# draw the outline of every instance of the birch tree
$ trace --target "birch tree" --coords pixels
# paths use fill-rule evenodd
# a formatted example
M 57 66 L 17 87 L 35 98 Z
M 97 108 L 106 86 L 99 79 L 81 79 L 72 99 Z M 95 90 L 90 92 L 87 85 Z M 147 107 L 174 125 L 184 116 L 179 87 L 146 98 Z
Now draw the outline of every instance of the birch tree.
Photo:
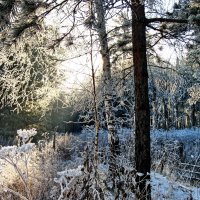
M 95 5 L 95 8 L 97 16 L 97 27 L 98 37 L 100 45 L 100 53 L 102 57 L 103 76 L 104 92 L 104 99 L 106 118 L 107 125 L 110 149 L 110 169 L 113 173 L 115 171 L 116 165 L 115 160 L 118 153 L 119 144 L 119 140 L 117 136 L 117 133 L 115 125 L 115 118 L 113 110 L 113 104 L 112 106 L 113 101 L 112 92 L 112 87 L 111 70 L 110 55 L 108 45 L 105 16 L 105 12 L 102 0 L 96 0 L 94 1 Z

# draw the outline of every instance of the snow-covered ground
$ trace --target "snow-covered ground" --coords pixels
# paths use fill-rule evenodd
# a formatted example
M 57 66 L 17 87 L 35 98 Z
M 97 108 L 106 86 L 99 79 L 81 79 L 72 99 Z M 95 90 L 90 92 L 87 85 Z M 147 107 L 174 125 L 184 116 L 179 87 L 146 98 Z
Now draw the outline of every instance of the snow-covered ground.
M 200 200 L 200 188 L 194 187 L 181 183 L 171 180 L 158 173 L 152 172 L 152 184 L 151 182 L 152 188 L 152 199 L 161 200 Z M 194 129 L 189 129 L 175 130 L 175 129 L 167 131 L 161 130 L 157 130 L 151 131 L 152 145 L 156 145 L 156 141 L 164 141 L 162 142 L 177 141 L 184 143 L 185 158 L 191 161 L 195 159 L 200 155 L 200 128 L 192 128 Z M 122 129 L 118 130 L 120 141 L 124 141 L 132 135 L 133 131 L 130 129 Z M 81 135 L 80 133 L 80 139 L 86 141 L 90 140 L 94 137 L 92 134 L 92 130 L 89 134 L 88 130 L 86 135 L 85 129 Z M 100 143 L 106 145 L 107 141 L 107 134 L 105 130 L 100 133 Z M 190 159 L 187 158 L 190 157 Z
M 158 200 L 200 200 L 200 188 L 194 187 L 186 186 L 180 183 L 172 181 L 161 175 L 157 173 L 152 172 L 151 174 L 152 180 L 151 187 L 152 185 L 152 199 L 155 200 L 155 199 Z
M 160 130 L 156 130 L 151 132 L 151 137 L 154 138 L 171 139 L 178 139 L 180 141 L 193 141 L 197 139 L 200 139 L 200 128 L 194 128 L 192 129 L 183 129 L 179 130 L 173 129 L 168 131 Z
M 151 172 L 151 188 L 152 192 L 151 197 L 152 195 L 152 200 L 200 200 L 200 188 L 188 186 L 181 184 L 182 183 L 172 181 L 162 175 L 158 174 L 160 173 Z M 58 174 L 61 175 L 65 175 L 68 177 L 72 177 L 81 176 L 82 172 L 80 171 L 83 166 L 79 166 L 75 169 L 69 169 Z M 105 195 L 105 200 L 115 200 L 113 193 L 109 193 L 108 195 Z M 126 200 L 134 200 L 136 196 L 129 194 L 126 198 Z M 58 183 L 63 183 L 62 181 L 65 179 L 59 178 L 61 179 L 56 179 Z M 104 173 L 101 174 L 107 173 L 107 168 L 105 172 L 105 167 L 103 168 Z M 65 191 L 66 187 L 63 191 Z M 68 180 L 67 183 L 68 185 Z M 120 199 L 123 197 L 119 198 Z
M 184 141 L 193 141 L 197 139 L 200 139 L 200 128 L 194 128 L 190 129 L 179 129 L 181 130 L 172 129 L 167 131 L 165 130 L 152 130 L 151 133 L 151 138 L 154 139 L 168 139 Z M 94 136 L 95 131 L 89 127 L 85 129 L 84 129 L 79 136 L 81 139 L 82 140 L 86 141 L 90 140 L 95 137 Z M 122 140 L 134 134 L 132 129 L 122 128 L 124 129 L 118 129 L 118 133 L 121 140 Z M 103 138 L 107 138 L 107 131 L 103 130 L 100 130 L 100 134 L 99 135 L 100 139 Z
M 155 172 L 151 172 L 151 180 L 152 196 L 152 200 L 200 200 L 200 188 L 190 186 L 189 184 L 177 182 L 166 177 L 160 174 Z M 193 147 L 190 145 L 195 144 L 196 152 L 193 153 L 193 157 L 194 159 L 197 153 L 198 157 L 200 154 L 200 145 L 197 149 L 197 145 L 200 144 L 200 127 L 195 129 L 174 130 L 166 131 L 158 130 L 160 131 L 153 131 L 151 134 L 152 142 L 154 145 L 153 141 L 161 139 L 162 141 L 176 140 L 180 141 L 189 146 L 185 150 L 191 154 L 190 150 L 193 151 Z M 70 141 L 75 144 L 73 146 L 78 150 L 73 150 L 79 152 L 83 145 L 84 146 L 86 142 L 91 142 L 94 137 L 94 131 L 88 128 L 78 135 L 78 140 L 75 136 L 75 139 Z M 68 171 L 75 167 L 75 168 L 82 163 L 83 160 L 77 161 L 79 159 L 78 154 L 74 153 L 74 159 L 66 161 L 67 166 L 66 167 Z M 119 129 L 119 134 L 121 142 L 125 141 L 128 138 L 132 135 L 133 131 L 129 129 Z M 100 131 L 100 142 L 102 146 L 107 146 L 107 135 L 106 131 Z M 9 168 L 4 168 L 2 164 L 0 167 L 0 172 L 6 174 Z M 80 171 L 79 167 L 76 169 Z M 125 199 L 128 200 L 134 200 L 133 199 Z M 76 165 L 72 165 L 74 162 Z M 80 174 L 75 174 L 78 176 Z M 69 163 L 73 163 L 70 165 Z M 0 180 L 1 183 L 1 177 Z M 72 157 L 73 159 L 73 154 Z

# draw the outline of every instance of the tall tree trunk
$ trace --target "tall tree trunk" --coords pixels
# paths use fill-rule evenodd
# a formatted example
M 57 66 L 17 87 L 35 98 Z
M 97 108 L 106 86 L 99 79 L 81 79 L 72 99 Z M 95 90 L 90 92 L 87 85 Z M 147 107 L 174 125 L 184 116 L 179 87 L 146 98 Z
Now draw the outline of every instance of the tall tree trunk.
M 171 116 L 172 114 L 171 118 L 172 116 L 172 120 L 171 124 L 174 129 L 176 126 L 176 119 L 175 106 L 175 101 L 172 101 L 172 111 Z
M 110 169 L 113 173 L 116 169 L 116 166 L 115 159 L 119 149 L 119 140 L 117 136 L 115 125 L 115 119 L 113 109 L 113 101 L 112 90 L 111 69 L 110 56 L 109 52 L 107 36 L 106 28 L 105 23 L 105 13 L 102 0 L 94 0 L 95 3 L 97 18 L 98 23 L 97 28 L 98 35 L 100 43 L 100 52 L 102 57 L 103 67 L 103 74 L 104 94 L 104 100 L 106 116 L 107 127 L 109 133 L 108 134 L 110 149 Z
M 191 126 L 194 127 L 196 126 L 196 120 L 197 122 L 195 114 L 196 112 L 195 104 L 194 103 L 191 107 L 192 112 L 191 113 Z
M 98 163 L 99 146 L 99 124 L 100 126 L 99 121 L 98 109 L 97 102 L 96 87 L 95 74 L 93 58 L 93 38 L 92 31 L 90 28 L 90 59 L 92 75 L 92 79 L 93 93 L 93 106 L 95 121 L 95 142 L 94 140 L 95 148 L 94 156 L 95 168 L 95 173 L 97 173 Z M 92 8 L 91 3 L 90 5 L 89 4 L 91 10 Z
M 176 123 L 176 127 L 175 125 L 176 129 L 179 129 L 180 128 L 180 124 L 179 120 L 180 122 L 179 117 L 179 107 L 177 102 L 176 100 L 175 109 L 175 113 Z
M 156 100 L 152 102 L 152 114 L 153 112 L 152 117 L 152 122 L 153 130 L 157 129 L 158 125 L 158 115 L 157 111 L 158 113 L 157 109 L 158 111 L 157 106 L 157 101 Z
M 146 44 L 146 29 L 145 16 L 144 5 L 140 5 L 140 1 L 132 0 L 132 15 L 133 51 L 134 74 L 135 92 L 135 153 L 135 161 L 137 173 L 136 178 L 138 192 L 136 193 L 137 199 L 151 199 L 149 180 L 150 180 L 150 160 L 151 162 L 150 153 L 150 113 L 148 91 L 148 74 L 147 67 Z
M 167 101 L 164 97 L 162 100 L 163 104 L 163 109 L 164 121 L 165 119 L 163 126 L 163 127 L 165 130 L 169 130 L 169 120 L 168 107 L 167 102 L 168 104 L 168 99 Z

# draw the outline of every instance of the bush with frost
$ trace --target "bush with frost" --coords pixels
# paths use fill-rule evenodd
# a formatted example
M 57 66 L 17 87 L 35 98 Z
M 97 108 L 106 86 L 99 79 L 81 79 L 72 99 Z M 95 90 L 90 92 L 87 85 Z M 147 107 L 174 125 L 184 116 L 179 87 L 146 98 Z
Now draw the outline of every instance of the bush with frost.
M 49 199 L 51 189 L 54 184 L 53 178 L 55 177 L 56 173 L 61 166 L 59 158 L 57 153 L 52 147 L 51 143 L 47 143 L 45 140 L 45 144 L 38 146 L 35 144 L 30 142 L 32 137 L 38 133 L 34 128 L 29 130 L 18 130 L 17 132 L 19 143 L 18 141 L 18 146 L 12 146 L 2 147 L 0 150 L 0 195 L 3 199 L 8 200 L 21 199 L 32 200 L 36 199 L 41 200 Z

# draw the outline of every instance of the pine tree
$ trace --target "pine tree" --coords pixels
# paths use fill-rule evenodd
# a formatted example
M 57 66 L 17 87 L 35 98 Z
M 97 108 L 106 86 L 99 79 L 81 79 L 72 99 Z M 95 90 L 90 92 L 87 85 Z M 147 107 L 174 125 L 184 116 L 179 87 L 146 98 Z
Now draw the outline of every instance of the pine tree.
M 179 33 L 173 27 L 173 25 L 180 25 L 180 27 L 183 27 L 191 22 L 191 16 L 187 16 L 181 17 L 179 15 L 171 17 L 165 17 L 146 18 L 145 13 L 145 7 L 149 2 L 151 6 L 155 5 L 153 1 L 145 2 L 137 0 L 132 0 L 132 4 L 130 5 L 132 12 L 133 52 L 134 77 L 135 81 L 135 116 L 136 114 L 135 121 L 135 155 L 136 169 L 139 174 L 136 179 L 139 185 L 139 191 L 137 194 L 137 199 L 151 199 L 150 188 L 149 183 L 150 175 L 149 177 L 151 163 L 150 152 L 150 115 L 149 108 L 148 85 L 147 56 L 146 55 L 146 25 L 153 29 L 161 33 L 161 37 L 165 37 L 168 38 L 168 34 L 171 37 L 176 38 L 180 37 Z M 192 23 L 199 24 L 198 14 L 192 17 Z M 164 23 L 165 25 L 164 29 L 156 26 L 157 24 L 161 24 Z M 184 28 L 181 30 L 184 31 Z

